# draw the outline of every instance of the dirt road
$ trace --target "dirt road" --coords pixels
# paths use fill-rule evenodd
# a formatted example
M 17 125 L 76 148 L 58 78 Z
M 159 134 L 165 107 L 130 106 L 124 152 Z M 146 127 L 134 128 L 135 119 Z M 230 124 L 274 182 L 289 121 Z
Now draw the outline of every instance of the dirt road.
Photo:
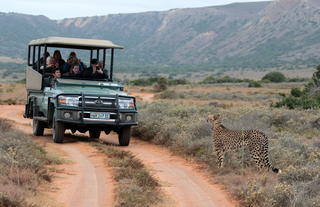
M 162 189 L 168 197 L 168 201 L 163 205 L 167 206 L 196 207 L 224 207 L 235 206 L 235 202 L 231 202 L 226 193 L 221 190 L 221 186 L 211 184 L 206 175 L 181 158 L 172 155 L 167 149 L 157 146 L 135 139 L 133 139 L 129 147 L 119 148 L 131 152 L 145 164 L 159 180 L 162 185 Z M 49 149 L 60 150 L 65 154 L 66 159 L 71 160 L 73 164 L 67 166 L 64 173 L 53 182 L 54 193 L 49 191 L 52 196 L 62 204 L 66 206 L 113 206 L 113 186 L 111 177 L 103 163 L 103 157 L 99 154 L 89 145 L 76 139 L 68 139 L 67 142 L 61 145 L 53 144 L 50 138 L 51 131 L 49 129 L 44 137 L 36 138 L 37 141 L 43 139 Z M 31 134 L 32 129 L 29 120 L 23 119 L 22 114 L 24 109 L 23 106 L 2 106 L 0 108 L 0 117 L 10 119 L 18 123 L 20 128 Z M 114 133 L 107 136 L 103 134 L 101 139 L 106 143 L 117 144 L 117 137 Z
M 235 206 L 235 202 L 231 202 L 225 192 L 221 190 L 221 186 L 211 184 L 207 176 L 182 158 L 175 156 L 165 148 L 153 145 L 137 139 L 133 139 L 129 147 L 123 149 L 132 153 L 152 170 L 152 172 L 161 183 L 163 191 L 171 198 L 171 204 L 167 204 L 170 206 L 189 207 L 227 207 Z M 107 143 L 116 144 L 116 139 L 115 135 L 101 138 Z
M 61 145 L 53 143 L 51 139 L 51 130 L 46 130 L 44 137 L 34 137 L 34 140 L 44 146 L 50 152 L 61 155 L 69 163 L 57 167 L 57 171 L 54 175 L 53 183 L 47 189 L 43 189 L 48 196 L 56 203 L 49 206 L 63 206 L 70 207 L 74 206 L 81 207 L 95 207 L 106 206 L 110 207 L 114 206 L 114 182 L 110 173 L 105 164 L 104 155 L 98 153 L 97 150 L 86 143 L 73 138 L 67 138 L 65 143 Z M 22 118 L 24 106 L 18 105 L 0 105 L 0 117 L 14 121 L 16 123 L 16 127 L 31 135 L 32 131 L 31 120 Z

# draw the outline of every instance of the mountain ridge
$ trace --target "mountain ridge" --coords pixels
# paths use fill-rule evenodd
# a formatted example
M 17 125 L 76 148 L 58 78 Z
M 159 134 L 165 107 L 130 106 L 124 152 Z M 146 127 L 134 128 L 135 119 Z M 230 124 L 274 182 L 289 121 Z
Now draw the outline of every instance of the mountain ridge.
M 6 26 L 0 29 L 0 55 L 6 55 L 14 57 L 21 57 L 25 51 L 26 43 L 32 39 L 50 36 L 60 36 L 108 39 L 127 48 L 119 56 L 120 66 L 125 67 L 146 68 L 153 65 L 205 70 L 256 69 L 314 67 L 320 57 L 320 3 L 316 0 L 278 0 L 272 1 L 241 3 L 235 3 L 222 6 L 216 6 L 193 8 L 173 9 L 166 11 L 152 11 L 139 13 L 113 14 L 101 16 L 70 18 L 59 20 L 52 20 L 44 16 L 37 16 L 7 13 L 0 13 L 0 24 L 11 22 L 15 27 Z M 24 33 L 21 39 L 17 34 Z M 16 46 L 10 48 L 10 44 Z

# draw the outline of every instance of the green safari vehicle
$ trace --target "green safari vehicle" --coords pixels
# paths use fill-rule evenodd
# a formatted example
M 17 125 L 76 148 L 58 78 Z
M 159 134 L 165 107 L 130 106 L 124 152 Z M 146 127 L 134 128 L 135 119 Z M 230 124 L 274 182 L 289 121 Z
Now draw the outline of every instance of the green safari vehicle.
M 52 138 L 55 143 L 63 143 L 65 130 L 71 130 L 72 134 L 77 131 L 85 134 L 88 130 L 90 138 L 98 139 L 102 131 L 108 134 L 112 131 L 117 132 L 120 146 L 128 146 L 130 142 L 131 132 L 131 126 L 137 125 L 137 111 L 135 98 L 123 92 L 123 86 L 113 82 L 113 69 L 114 53 L 115 49 L 123 49 L 122 47 L 112 43 L 112 41 L 75 38 L 52 37 L 33 40 L 28 44 L 28 65 L 26 71 L 27 104 L 25 106 L 25 110 L 24 117 L 33 119 L 33 134 L 36 136 L 43 136 L 45 128 L 52 128 Z M 110 57 L 109 70 L 103 69 L 107 75 L 102 79 L 95 79 L 83 77 L 64 77 L 52 79 L 51 73 L 48 73 L 46 64 L 40 65 L 41 61 L 46 63 L 47 56 L 41 56 L 50 50 L 59 48 L 66 52 L 68 48 L 87 55 L 90 64 L 92 59 L 101 59 L 104 68 L 106 64 L 106 57 Z

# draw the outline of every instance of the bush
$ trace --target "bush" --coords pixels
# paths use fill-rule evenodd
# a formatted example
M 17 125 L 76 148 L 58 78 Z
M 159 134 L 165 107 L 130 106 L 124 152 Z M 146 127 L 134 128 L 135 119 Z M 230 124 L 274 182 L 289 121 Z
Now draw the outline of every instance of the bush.
M 312 81 L 305 85 L 305 86 L 302 92 L 299 88 L 292 88 L 289 96 L 283 95 L 281 95 L 282 99 L 278 102 L 270 106 L 277 107 L 288 107 L 286 108 L 293 109 L 298 108 L 307 109 L 320 108 L 320 66 L 317 66 L 317 71 L 313 74 Z
M 248 85 L 248 87 L 251 87 L 258 88 L 262 87 L 261 83 L 257 81 L 250 81 Z
M 172 99 L 185 98 L 185 96 L 184 95 L 171 90 L 166 90 L 160 93 L 155 95 L 156 98 L 163 99 Z
M 270 72 L 266 74 L 262 79 L 262 80 L 266 80 L 272 82 L 278 83 L 283 82 L 287 79 L 286 78 L 281 72 Z
M 162 77 L 160 77 L 157 81 L 153 86 L 153 87 L 156 92 L 160 92 L 166 90 L 168 87 L 168 82 L 166 78 Z
M 284 96 L 281 101 L 280 101 L 270 106 L 278 108 L 282 107 L 286 107 L 290 109 L 294 109 L 298 108 L 305 109 L 313 109 L 320 108 L 320 97 L 316 99 L 307 96 L 295 97 L 291 95 L 288 96 Z
M 172 78 L 167 79 L 163 77 L 151 77 L 149 78 L 142 78 L 134 80 L 129 81 L 126 83 L 130 85 L 141 86 L 150 86 L 157 83 L 162 81 L 166 81 L 168 85 L 183 85 L 191 83 L 185 79 L 170 79 Z
M 198 83 L 203 84 L 207 84 L 224 83 L 236 83 L 247 82 L 250 80 L 246 79 L 241 79 L 233 78 L 229 76 L 217 77 L 211 76 L 206 77 L 204 80 L 203 80 Z
M 292 88 L 291 91 L 291 95 L 295 97 L 300 97 L 304 94 L 303 93 L 299 88 Z

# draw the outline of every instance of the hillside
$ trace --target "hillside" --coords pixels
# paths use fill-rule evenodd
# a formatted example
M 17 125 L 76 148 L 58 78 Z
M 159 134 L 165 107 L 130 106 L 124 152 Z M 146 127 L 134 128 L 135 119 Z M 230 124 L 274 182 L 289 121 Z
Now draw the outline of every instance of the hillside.
M 127 48 L 118 57 L 119 67 L 124 71 L 152 69 L 167 68 L 168 65 L 185 70 L 206 70 L 221 69 L 226 70 L 247 68 L 248 69 L 287 68 L 312 67 L 318 64 L 320 45 L 320 2 L 316 0 L 278 0 L 271 2 L 237 3 L 222 6 L 182 9 L 177 9 L 161 12 L 150 12 L 126 14 L 114 14 L 105 16 L 83 17 L 59 20 L 51 20 L 43 16 L 36 16 L 12 13 L 0 13 L 0 23 L 5 26 L 0 28 L 0 56 L 25 57 L 26 44 L 29 40 L 41 37 L 52 36 L 84 37 L 102 39 L 109 39 Z

